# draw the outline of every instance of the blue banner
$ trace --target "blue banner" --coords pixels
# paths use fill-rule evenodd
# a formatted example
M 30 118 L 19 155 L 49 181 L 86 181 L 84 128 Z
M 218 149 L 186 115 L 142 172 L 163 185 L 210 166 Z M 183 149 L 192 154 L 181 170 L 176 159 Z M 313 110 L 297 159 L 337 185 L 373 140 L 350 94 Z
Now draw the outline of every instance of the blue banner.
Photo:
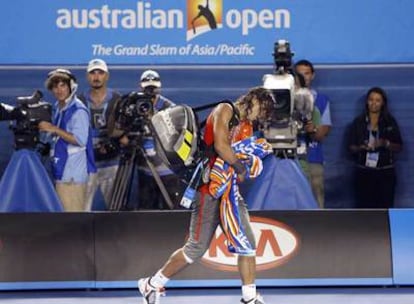
M 247 193 L 246 200 L 250 210 L 294 210 L 319 209 L 318 204 L 313 194 L 309 182 L 304 174 L 299 161 L 291 159 L 284 159 L 272 156 L 268 156 L 263 161 L 263 172 L 255 179 Z
M 0 212 L 62 212 L 63 208 L 59 198 L 56 192 L 51 180 L 40 159 L 40 155 L 34 151 L 26 149 L 21 149 L 14 153 L 0 181 L 0 193 L 2 193 L 0 204 Z
M 288 39 L 295 54 L 294 60 L 306 57 L 315 63 L 402 63 L 414 62 L 413 43 L 410 38 L 414 23 L 412 16 L 414 2 L 407 0 L 360 0 L 337 1 L 315 0 L 259 0 L 255 1 L 205 0 L 151 0 L 119 1 L 115 0 L 99 1 L 65 0 L 60 1 L 46 0 L 15 0 L 4 2 L 0 14 L 1 25 L 0 30 L 0 64 L 83 64 L 93 57 L 101 57 L 111 64 L 268 64 L 273 62 L 272 54 L 275 40 Z

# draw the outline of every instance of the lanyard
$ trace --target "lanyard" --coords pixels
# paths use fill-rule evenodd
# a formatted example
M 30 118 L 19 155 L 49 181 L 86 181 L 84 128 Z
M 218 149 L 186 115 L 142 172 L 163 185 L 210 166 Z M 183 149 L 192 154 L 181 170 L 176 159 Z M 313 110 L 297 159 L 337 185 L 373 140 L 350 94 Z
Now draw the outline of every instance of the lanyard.
M 369 138 L 372 139 L 370 138 L 378 140 L 379 138 L 379 130 L 372 130 L 371 126 L 369 123 L 367 128 L 369 132 Z
M 67 109 L 67 105 L 65 105 L 61 110 L 57 104 L 57 109 L 54 116 L 54 124 L 60 128 L 61 121 L 64 115 L 64 111 Z

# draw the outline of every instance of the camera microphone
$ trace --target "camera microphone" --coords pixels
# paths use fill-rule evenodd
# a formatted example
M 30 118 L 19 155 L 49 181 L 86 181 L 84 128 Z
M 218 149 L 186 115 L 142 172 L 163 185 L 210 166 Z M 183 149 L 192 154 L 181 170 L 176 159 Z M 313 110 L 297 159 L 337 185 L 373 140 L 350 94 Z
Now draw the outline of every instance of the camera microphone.
M 2 107 L 8 112 L 12 112 L 15 108 L 12 106 L 4 103 L 0 103 L 1 107 Z

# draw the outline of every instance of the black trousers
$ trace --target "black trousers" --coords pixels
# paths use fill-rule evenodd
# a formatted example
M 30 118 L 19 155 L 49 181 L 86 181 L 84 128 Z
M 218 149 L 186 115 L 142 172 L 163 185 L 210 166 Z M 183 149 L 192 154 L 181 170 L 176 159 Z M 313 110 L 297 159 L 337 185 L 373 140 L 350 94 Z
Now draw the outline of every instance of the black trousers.
M 357 166 L 355 173 L 355 186 L 356 208 L 392 208 L 394 205 L 394 200 L 396 181 L 396 177 L 395 168 L 380 169 L 362 168 Z

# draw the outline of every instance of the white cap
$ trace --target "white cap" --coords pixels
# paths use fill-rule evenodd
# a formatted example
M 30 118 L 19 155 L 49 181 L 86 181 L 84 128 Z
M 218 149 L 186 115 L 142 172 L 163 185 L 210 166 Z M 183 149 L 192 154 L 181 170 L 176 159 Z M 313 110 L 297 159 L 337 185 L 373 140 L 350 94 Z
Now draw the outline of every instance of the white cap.
M 92 59 L 88 64 L 87 71 L 88 73 L 94 70 L 101 70 L 107 73 L 108 72 L 108 68 L 106 62 L 101 59 Z
M 161 83 L 159 74 L 156 71 L 152 70 L 147 70 L 143 72 L 140 79 L 141 83 L 141 87 L 144 88 L 151 86 L 159 88 L 161 88 Z

